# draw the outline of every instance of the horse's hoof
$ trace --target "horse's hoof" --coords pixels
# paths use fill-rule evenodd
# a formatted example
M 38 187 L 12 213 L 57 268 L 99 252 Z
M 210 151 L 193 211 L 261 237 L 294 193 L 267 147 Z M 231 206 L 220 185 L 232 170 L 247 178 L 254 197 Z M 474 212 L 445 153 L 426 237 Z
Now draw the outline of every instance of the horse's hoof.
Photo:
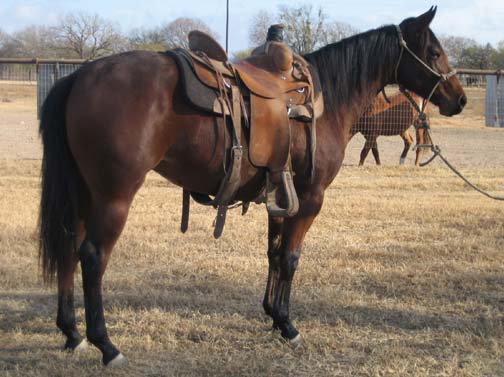
M 74 353 L 80 353 L 86 351 L 88 348 L 88 344 L 86 340 L 87 339 L 83 339 L 73 350 Z
M 400 162 L 399 163 L 400 165 L 404 165 L 405 161 L 405 158 L 400 158 Z
M 68 339 L 63 348 L 63 350 L 68 351 L 66 352 L 79 353 L 85 351 L 88 347 L 88 342 L 84 339 L 81 338 L 80 343 L 79 340 L 77 339 Z M 79 343 L 76 344 L 76 342 L 79 342 Z
M 107 364 L 106 363 L 106 367 L 114 367 L 112 368 L 120 367 L 124 367 L 128 365 L 128 361 L 127 358 L 122 355 L 122 353 L 119 353 L 118 355 Z
M 302 338 L 300 334 L 297 334 L 294 338 L 288 341 L 289 345 L 294 349 L 296 349 L 300 346 L 301 346 L 303 342 Z

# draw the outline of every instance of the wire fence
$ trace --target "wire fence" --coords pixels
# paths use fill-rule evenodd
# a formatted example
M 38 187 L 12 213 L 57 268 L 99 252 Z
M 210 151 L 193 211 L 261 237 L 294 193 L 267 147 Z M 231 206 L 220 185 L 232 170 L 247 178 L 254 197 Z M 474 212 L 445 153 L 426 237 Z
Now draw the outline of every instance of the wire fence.
M 458 76 L 466 92 L 468 103 L 464 111 L 464 116 L 469 116 L 471 121 L 489 127 L 504 127 L 504 71 L 498 71 L 460 70 Z M 417 112 L 415 108 L 399 90 L 396 86 L 385 87 L 386 96 L 380 93 L 354 126 L 353 133 L 362 133 L 368 141 L 380 136 L 403 135 L 414 123 L 417 117 Z M 412 93 L 413 100 L 421 107 L 423 99 Z M 426 107 L 427 115 L 432 105 Z
M 55 62 L 57 63 L 42 63 L 38 65 L 37 70 L 37 114 L 40 119 L 40 113 L 42 105 L 50 90 L 56 81 L 61 78 L 71 74 L 83 64 L 81 63 Z
M 8 63 L 4 63 L 0 62 L 0 81 L 18 81 L 20 82 L 36 84 L 37 77 L 36 68 L 36 64 L 24 64 Z

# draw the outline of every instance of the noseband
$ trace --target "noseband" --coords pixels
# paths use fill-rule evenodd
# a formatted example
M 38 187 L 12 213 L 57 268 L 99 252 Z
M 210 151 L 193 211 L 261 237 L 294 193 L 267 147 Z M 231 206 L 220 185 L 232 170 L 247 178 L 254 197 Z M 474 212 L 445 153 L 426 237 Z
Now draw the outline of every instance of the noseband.
M 396 25 L 399 41 L 401 49 L 398 61 L 395 68 L 395 80 L 399 85 L 398 77 L 398 73 L 399 67 L 405 50 L 415 59 L 426 69 L 431 73 L 439 79 L 432 89 L 428 97 L 424 99 L 423 104 L 421 109 L 419 109 L 417 104 L 412 100 L 410 96 L 405 94 L 406 96 L 419 112 L 422 117 L 426 105 L 430 100 L 434 93 L 442 82 L 446 82 L 458 72 L 454 69 L 448 73 L 440 73 L 434 70 L 415 54 L 408 46 L 406 42 L 403 37 L 402 31 L 398 25 Z M 400 88 L 403 93 L 407 93 L 405 89 L 400 86 Z

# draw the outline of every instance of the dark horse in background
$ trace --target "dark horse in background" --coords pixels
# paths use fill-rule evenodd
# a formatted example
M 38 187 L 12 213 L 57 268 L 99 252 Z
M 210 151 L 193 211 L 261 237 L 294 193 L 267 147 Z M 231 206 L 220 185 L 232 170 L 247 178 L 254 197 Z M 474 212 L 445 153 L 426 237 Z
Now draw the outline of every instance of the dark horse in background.
M 405 95 L 399 92 L 389 98 L 385 98 L 385 96 L 380 94 L 376 98 L 352 128 L 352 136 L 360 132 L 365 138 L 365 145 L 361 151 L 359 165 L 363 165 L 370 150 L 372 151 L 377 166 L 381 164 L 377 141 L 378 136 L 394 136 L 399 135 L 403 139 L 404 147 L 400 157 L 400 165 L 404 164 L 406 157 L 413 142 L 413 138 L 409 132 L 409 127 L 414 126 L 416 135 L 416 140 L 418 145 L 422 145 L 431 142 L 429 135 L 423 128 L 419 127 L 421 123 L 419 120 L 416 108 Z M 419 146 L 416 151 L 415 165 L 419 167 L 421 157 L 425 148 Z M 410 93 L 411 99 L 414 100 L 418 108 L 422 108 L 423 99 L 414 93 Z M 425 106 L 424 113 L 428 116 L 429 107 Z
M 45 279 L 51 281 L 57 274 L 58 292 L 57 325 L 66 336 L 65 348 L 76 349 L 86 344 L 77 330 L 74 309 L 74 273 L 79 260 L 82 269 L 87 339 L 101 351 L 105 365 L 119 365 L 127 361 L 110 340 L 106 329 L 102 299 L 102 281 L 112 250 L 124 227 L 133 198 L 150 170 L 154 170 L 173 183 L 195 192 L 215 195 L 223 176 L 224 142 L 229 140 L 228 130 L 218 128 L 214 117 L 191 108 L 184 100 L 176 64 L 167 55 L 148 52 L 131 52 L 109 57 L 87 64 L 55 85 L 44 104 L 40 128 L 44 149 L 42 168 L 42 190 L 40 228 L 40 253 Z M 308 179 L 310 134 L 306 123 L 292 122 L 292 164 L 300 208 L 292 218 L 269 218 L 269 271 L 263 307 L 285 339 L 297 343 L 301 337 L 289 318 L 289 302 L 292 280 L 297 267 L 304 238 L 322 206 L 325 190 L 333 180 L 341 167 L 352 126 L 384 86 L 397 81 L 406 88 L 426 98 L 439 79 L 409 53 L 401 54 L 401 37 L 418 57 L 436 72 L 443 73 L 451 70 L 445 53 L 429 26 L 435 14 L 434 8 L 420 16 L 404 20 L 399 26 L 385 26 L 327 46 L 304 57 L 318 73 L 322 85 L 326 111 L 318 120 L 315 176 L 312 182 Z M 444 115 L 450 116 L 461 112 L 467 98 L 456 76 L 440 83 L 431 100 Z M 254 167 L 245 156 L 242 162 L 241 184 L 236 200 L 250 201 L 257 197 L 263 186 L 265 172 Z M 242 129 L 244 141 L 249 136 Z

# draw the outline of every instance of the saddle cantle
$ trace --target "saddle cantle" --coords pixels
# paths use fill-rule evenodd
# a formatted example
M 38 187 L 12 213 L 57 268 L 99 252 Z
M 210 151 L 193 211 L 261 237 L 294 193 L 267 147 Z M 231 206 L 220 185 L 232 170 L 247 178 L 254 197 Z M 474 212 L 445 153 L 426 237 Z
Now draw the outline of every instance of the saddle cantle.
M 220 44 L 207 34 L 201 31 L 197 30 L 193 30 L 188 33 L 189 49 L 192 51 L 201 51 L 205 53 L 209 58 L 220 61 L 224 62 L 228 60 L 227 52 L 222 48 Z
M 323 113 L 323 98 L 317 75 L 303 58 L 294 54 L 284 43 L 268 42 L 264 49 L 264 54 L 255 55 L 233 63 L 228 62 L 226 53 L 214 39 L 201 32 L 189 32 L 189 44 L 191 51 L 176 49 L 165 52 L 177 62 L 186 100 L 200 110 L 215 114 L 219 118 L 224 119 L 229 116 L 233 123 L 233 150 L 242 149 L 236 134 L 240 133 L 242 121 L 249 129 L 250 138 L 248 151 L 251 163 L 258 167 L 267 168 L 266 191 L 266 203 L 269 213 L 274 216 L 290 217 L 296 214 L 298 209 L 298 202 L 293 183 L 290 162 L 291 131 L 289 119 L 293 118 L 312 123 L 311 142 L 312 169 L 310 177 L 313 177 L 315 142 L 315 119 Z M 225 216 L 225 208 L 231 203 L 239 185 L 235 182 L 235 188 L 224 190 L 228 197 L 202 200 L 201 195 L 191 195 L 198 201 L 219 207 L 217 222 L 221 219 L 222 227 Z M 184 217 L 183 229 L 187 229 L 188 210 L 184 209 Z M 220 187 L 230 186 L 225 177 Z M 278 185 L 283 185 L 284 196 L 279 193 Z M 218 236 L 222 230 L 217 231 L 218 223 L 214 235 Z M 187 202 L 186 194 L 183 202 Z

